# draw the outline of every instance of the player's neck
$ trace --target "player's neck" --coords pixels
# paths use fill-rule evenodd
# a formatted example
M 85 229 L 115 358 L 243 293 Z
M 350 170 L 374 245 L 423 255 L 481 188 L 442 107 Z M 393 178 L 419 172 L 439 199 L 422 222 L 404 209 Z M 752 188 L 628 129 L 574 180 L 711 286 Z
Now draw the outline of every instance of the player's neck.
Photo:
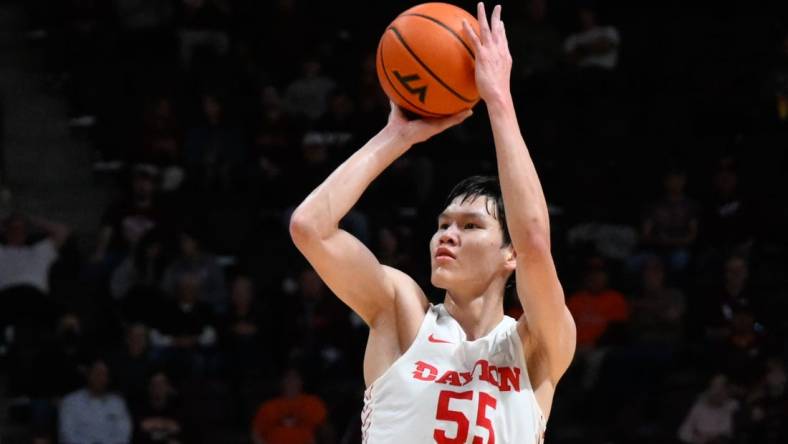
M 488 294 L 473 298 L 466 299 L 454 297 L 447 291 L 444 301 L 444 305 L 449 314 L 458 322 L 464 331 L 468 340 L 475 340 L 486 335 L 491 331 L 501 322 L 504 317 L 502 299 L 499 295 L 492 294 Z

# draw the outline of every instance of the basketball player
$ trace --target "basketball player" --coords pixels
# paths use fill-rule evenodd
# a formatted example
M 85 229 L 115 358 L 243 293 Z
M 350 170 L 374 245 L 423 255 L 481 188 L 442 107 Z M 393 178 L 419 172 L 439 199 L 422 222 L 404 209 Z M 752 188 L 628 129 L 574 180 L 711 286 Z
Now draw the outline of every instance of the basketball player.
M 339 220 L 351 209 L 374 178 L 412 146 L 466 119 L 470 111 L 442 119 L 406 120 L 394 105 L 386 126 L 338 168 L 304 200 L 291 217 L 290 230 L 295 243 L 329 287 L 369 325 L 370 331 L 364 362 L 365 392 L 362 433 L 365 444 L 412 443 L 530 444 L 542 441 L 556 385 L 574 356 L 576 334 L 552 260 L 547 206 L 537 174 L 519 129 L 509 88 L 511 61 L 499 5 L 495 7 L 488 24 L 483 4 L 478 4 L 479 36 L 465 23 L 464 28 L 475 48 L 476 80 L 481 98 L 486 102 L 494 138 L 500 181 L 475 177 L 457 184 L 438 220 L 437 229 L 430 243 L 432 285 L 445 290 L 443 304 L 431 305 L 415 281 L 398 270 L 382 265 L 360 241 L 338 227 Z M 516 276 L 516 290 L 525 312 L 517 321 L 504 315 L 502 302 L 507 280 L 513 272 Z

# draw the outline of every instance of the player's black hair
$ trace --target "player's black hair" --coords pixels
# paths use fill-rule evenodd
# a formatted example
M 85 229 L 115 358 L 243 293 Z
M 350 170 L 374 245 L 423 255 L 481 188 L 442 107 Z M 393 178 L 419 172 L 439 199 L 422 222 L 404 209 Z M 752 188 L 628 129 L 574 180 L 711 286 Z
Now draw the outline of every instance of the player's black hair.
M 459 197 L 461 198 L 460 203 L 472 201 L 479 197 L 484 197 L 488 198 L 486 208 L 488 213 L 499 221 L 501 227 L 503 238 L 502 248 L 511 244 L 511 238 L 508 231 L 504 206 L 499 180 L 497 176 L 487 176 L 475 175 L 462 180 L 452 189 L 447 198 L 445 203 L 444 208 L 450 205 L 452 201 Z M 494 207 L 490 208 L 492 203 L 494 203 Z

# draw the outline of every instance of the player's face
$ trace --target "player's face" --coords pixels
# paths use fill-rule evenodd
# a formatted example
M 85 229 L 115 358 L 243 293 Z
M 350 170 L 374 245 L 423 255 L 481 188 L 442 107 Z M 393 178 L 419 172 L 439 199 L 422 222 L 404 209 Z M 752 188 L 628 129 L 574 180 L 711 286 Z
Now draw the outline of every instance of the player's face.
M 438 217 L 437 229 L 430 242 L 431 272 L 431 281 L 434 286 L 445 289 L 461 288 L 466 291 L 476 290 L 481 293 L 497 278 L 506 279 L 513 269 L 512 250 L 511 246 L 503 247 L 503 235 L 500 224 L 490 213 L 494 208 L 494 203 L 483 196 L 460 204 L 461 198 L 455 199 Z

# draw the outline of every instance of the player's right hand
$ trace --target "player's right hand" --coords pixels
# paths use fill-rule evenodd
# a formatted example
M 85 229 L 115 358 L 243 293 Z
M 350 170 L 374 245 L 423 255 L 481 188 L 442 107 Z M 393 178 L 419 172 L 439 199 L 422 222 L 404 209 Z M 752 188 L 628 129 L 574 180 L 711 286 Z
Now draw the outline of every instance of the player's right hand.
M 471 40 L 475 55 L 475 78 L 480 97 L 487 103 L 494 102 L 511 97 L 510 88 L 510 77 L 512 65 L 512 58 L 508 47 L 508 43 L 503 22 L 501 18 L 501 5 L 495 5 L 489 23 L 488 22 L 483 2 L 479 2 L 477 6 L 477 18 L 480 30 L 479 34 L 465 21 L 463 25 L 466 36 Z
M 412 120 L 408 120 L 398 106 L 390 101 L 391 109 L 388 120 L 387 127 L 395 132 L 406 142 L 411 145 L 425 141 L 444 130 L 460 123 L 472 114 L 472 110 L 467 110 L 447 117 L 439 118 L 421 118 Z

